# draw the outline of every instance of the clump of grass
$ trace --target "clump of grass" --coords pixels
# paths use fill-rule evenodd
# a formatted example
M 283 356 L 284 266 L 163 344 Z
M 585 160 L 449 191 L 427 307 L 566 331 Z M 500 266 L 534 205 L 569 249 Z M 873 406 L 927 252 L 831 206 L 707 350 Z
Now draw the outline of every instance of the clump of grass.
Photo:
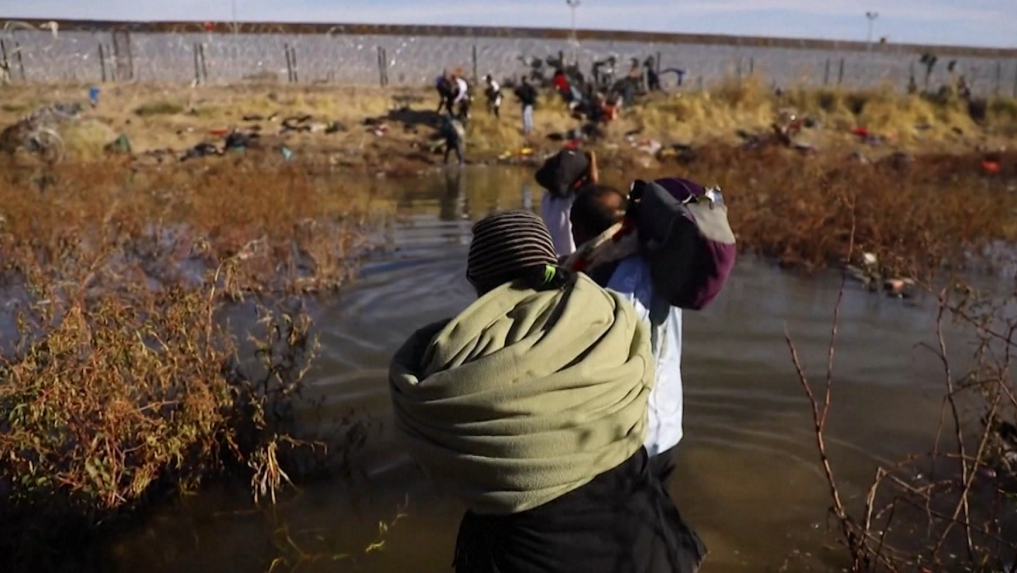
M 876 253 L 886 273 L 926 277 L 948 267 L 957 268 L 977 261 L 971 258 L 996 241 L 1014 241 L 1017 237 L 1012 220 L 1017 210 L 1017 197 L 1007 189 L 1007 180 L 980 174 L 980 156 L 919 156 L 908 166 L 894 166 L 892 162 L 865 165 L 852 158 L 831 156 L 808 157 L 777 147 L 754 152 L 737 151 L 729 148 L 708 148 L 699 151 L 699 158 L 690 166 L 670 170 L 708 184 L 720 184 L 730 207 L 731 222 L 742 248 L 774 259 L 785 265 L 812 268 L 843 264 L 849 253 Z M 1013 163 L 1012 154 L 1004 162 Z
M 1011 127 L 1011 129 L 1017 128 L 1017 98 L 1003 97 L 996 97 L 989 100 L 987 109 L 988 119 L 991 123 L 1006 125 Z
M 157 101 L 142 104 L 134 110 L 135 115 L 142 117 L 149 117 L 165 115 L 176 115 L 184 112 L 184 106 L 178 102 L 170 101 Z
M 468 124 L 467 152 L 474 151 L 497 153 L 517 150 L 524 145 L 525 140 L 521 132 L 521 123 L 509 122 L 503 118 L 497 118 L 483 110 L 476 110 Z
M 74 160 L 94 161 L 103 157 L 105 147 L 117 137 L 116 132 L 107 125 L 95 120 L 87 119 L 67 123 L 61 128 L 60 133 L 65 145 L 68 158 Z
M 27 267 L 55 282 L 67 280 L 67 268 L 101 259 L 108 250 L 122 248 L 118 256 L 106 261 L 110 281 L 138 268 L 156 281 L 200 280 L 201 274 L 230 261 L 234 292 L 278 292 L 334 290 L 352 275 L 351 254 L 363 243 L 359 230 L 364 223 L 369 198 L 333 180 L 324 165 L 285 163 L 271 155 L 259 159 L 250 154 L 234 161 L 220 160 L 198 169 L 134 170 L 120 163 L 87 164 L 69 163 L 38 177 L 28 172 L 12 171 L 0 176 L 0 213 L 7 222 L 0 240 L 0 273 L 24 273 Z M 46 265 L 30 265 L 41 259 Z
M 291 411 L 316 343 L 302 312 L 259 312 L 262 335 L 255 340 L 256 366 L 238 359 L 233 336 L 217 317 L 252 291 L 266 295 L 333 289 L 351 277 L 364 205 L 351 189 L 335 189 L 319 165 L 250 165 L 222 161 L 206 169 L 131 170 L 119 163 L 64 165 L 53 171 L 8 170 L 0 178 L 0 277 L 9 303 L 0 318 L 14 320 L 18 329 L 0 343 L 0 551 L 4 571 L 52 570 L 54 560 L 87 546 L 96 527 L 173 491 L 192 488 L 210 475 L 231 469 L 250 476 L 254 498 L 270 497 L 289 480 L 287 462 L 301 445 L 290 433 Z
M 149 294 L 132 284 L 119 291 L 90 294 L 77 289 L 51 290 L 48 301 L 19 312 L 19 344 L 0 358 L 0 422 L 5 427 L 0 439 L 0 483 L 5 491 L 0 498 L 0 552 L 10 557 L 8 571 L 48 570 L 53 561 L 82 548 L 62 544 L 52 551 L 54 539 L 86 540 L 98 525 L 166 493 L 194 488 L 205 478 L 229 467 L 250 469 L 255 496 L 271 495 L 289 479 L 279 463 L 295 442 L 287 435 L 289 420 L 277 413 L 300 388 L 306 360 L 314 345 L 304 319 L 284 321 L 285 333 L 262 344 L 269 365 L 263 378 L 254 378 L 238 366 L 231 337 L 215 323 L 217 301 L 213 288 L 169 288 Z
M 754 108 L 769 97 L 769 91 L 759 78 L 754 77 L 739 79 L 727 77 L 723 79 L 710 91 L 714 100 L 734 108 Z

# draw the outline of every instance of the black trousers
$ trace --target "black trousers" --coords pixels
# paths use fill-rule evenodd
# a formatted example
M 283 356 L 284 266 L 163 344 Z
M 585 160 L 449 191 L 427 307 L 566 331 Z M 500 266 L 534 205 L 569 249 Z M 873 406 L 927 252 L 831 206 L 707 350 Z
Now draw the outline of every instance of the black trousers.
M 678 446 L 675 446 L 670 449 L 650 459 L 651 471 L 658 479 L 667 492 L 667 485 L 676 467 L 675 458 Z
M 456 573 L 696 573 L 706 553 L 706 548 L 664 491 L 644 449 L 616 468 L 600 475 L 587 485 L 535 509 L 513 515 L 489 516 L 467 512 L 460 526 L 454 565 Z
M 446 138 L 446 148 L 443 162 L 447 164 L 451 153 L 453 152 L 456 154 L 459 164 L 463 164 L 464 160 L 463 155 L 463 145 L 462 140 L 456 139 L 454 140 Z

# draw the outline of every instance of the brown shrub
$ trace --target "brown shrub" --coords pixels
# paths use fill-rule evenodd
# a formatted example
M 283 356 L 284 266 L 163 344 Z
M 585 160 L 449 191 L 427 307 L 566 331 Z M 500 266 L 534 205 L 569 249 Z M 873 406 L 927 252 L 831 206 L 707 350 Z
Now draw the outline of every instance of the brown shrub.
M 730 220 L 742 248 L 777 260 L 786 265 L 816 268 L 847 262 L 853 228 L 855 261 L 866 251 L 876 254 L 884 266 L 884 272 L 926 276 L 946 266 L 963 266 L 994 241 L 1013 241 L 1017 234 L 1012 218 L 1017 211 L 1017 197 L 1007 189 L 1008 180 L 1002 176 L 982 175 L 979 156 L 918 156 L 912 163 L 895 166 L 891 161 L 868 165 L 852 158 L 831 156 L 807 156 L 782 148 L 771 147 L 751 152 L 739 151 L 728 148 L 710 148 L 699 151 L 694 164 L 669 169 L 669 174 L 684 175 L 707 184 L 719 184 L 730 207 Z M 1017 164 L 1011 156 L 1003 164 Z
M 232 335 L 218 317 L 226 304 L 241 299 L 247 292 L 288 293 L 335 288 L 350 277 L 362 217 L 356 196 L 313 176 L 314 166 L 257 169 L 222 161 L 215 165 L 156 171 L 133 171 L 120 164 L 68 165 L 52 172 L 10 171 L 0 177 L 0 282 L 18 327 L 13 340 L 0 340 L 0 556 L 4 571 L 52 570 L 58 561 L 88 548 L 97 526 L 174 490 L 191 488 L 209 475 L 229 469 L 249 475 L 255 499 L 270 496 L 289 479 L 285 465 L 304 445 L 290 435 L 291 407 L 316 344 L 301 312 L 259 312 L 255 367 L 238 359 Z

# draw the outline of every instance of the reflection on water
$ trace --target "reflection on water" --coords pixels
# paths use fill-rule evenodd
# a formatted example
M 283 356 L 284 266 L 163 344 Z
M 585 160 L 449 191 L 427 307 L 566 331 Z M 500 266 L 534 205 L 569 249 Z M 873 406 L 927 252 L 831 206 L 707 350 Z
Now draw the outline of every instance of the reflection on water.
M 537 200 L 523 173 L 494 169 L 455 171 L 417 183 L 393 196 L 396 216 L 384 235 L 387 248 L 364 264 L 360 282 L 339 299 L 315 309 L 323 349 L 307 397 L 324 399 L 336 413 L 353 406 L 370 425 L 370 436 L 350 476 L 303 489 L 269 512 L 251 512 L 246 484 L 220 486 L 162 509 L 109 551 L 116 571 L 261 573 L 282 555 L 303 571 L 448 572 L 461 508 L 440 494 L 411 462 L 393 432 L 386 382 L 387 360 L 413 329 L 461 311 L 474 296 L 464 276 L 471 222 L 489 210 L 534 205 Z M 820 378 L 825 368 L 831 313 L 840 281 L 830 278 L 803 279 L 751 260 L 740 261 L 725 292 L 708 311 L 686 314 L 683 365 L 686 388 L 686 435 L 678 453 L 678 469 L 671 488 L 683 512 L 710 545 L 709 572 L 754 572 L 779 569 L 789 558 L 790 570 L 839 570 L 825 527 L 826 485 L 816 463 L 809 411 L 792 368 L 784 338 L 785 327 L 794 338 L 808 372 Z M 828 439 L 846 498 L 855 502 L 871 478 L 874 460 L 894 459 L 904 453 L 926 449 L 938 415 L 940 377 L 933 361 L 912 346 L 930 338 L 934 326 L 931 313 L 852 289 L 845 297 L 837 350 L 837 383 Z M 364 554 L 364 548 L 378 540 L 379 521 L 390 521 L 407 501 L 406 515 L 388 532 L 383 550 Z

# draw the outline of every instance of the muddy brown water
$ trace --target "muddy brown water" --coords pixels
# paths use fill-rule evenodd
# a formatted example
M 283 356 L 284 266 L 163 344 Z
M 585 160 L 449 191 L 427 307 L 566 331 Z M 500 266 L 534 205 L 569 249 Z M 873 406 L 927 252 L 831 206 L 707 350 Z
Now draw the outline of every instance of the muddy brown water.
M 352 410 L 366 426 L 366 444 L 353 455 L 348 473 L 284 494 L 274 508 L 253 511 L 248 484 L 217 485 L 153 511 L 138 526 L 109 544 L 106 563 L 115 571 L 261 573 L 270 569 L 308 571 L 449 572 L 461 507 L 443 494 L 417 470 L 394 433 L 385 376 L 390 355 L 415 328 L 461 311 L 473 298 L 464 274 L 471 222 L 491 209 L 538 205 L 540 196 L 525 172 L 468 169 L 460 179 L 439 176 L 407 184 L 384 183 L 397 216 L 377 238 L 383 247 L 365 261 L 359 281 L 337 298 L 314 308 L 322 345 L 307 397 L 326 399 L 324 412 L 338 417 Z M 704 312 L 686 313 L 684 337 L 685 437 L 677 453 L 678 468 L 670 488 L 682 511 L 707 541 L 710 551 L 705 573 L 793 570 L 836 571 L 843 565 L 826 520 L 829 497 L 814 447 L 810 411 L 795 375 L 784 339 L 785 326 L 793 337 L 807 369 L 820 383 L 824 371 L 833 309 L 841 281 L 835 276 L 803 277 L 780 271 L 767 263 L 743 257 L 719 300 Z M 914 346 L 934 339 L 934 314 L 928 304 L 890 299 L 849 287 L 843 301 L 836 356 L 835 398 L 828 441 L 846 502 L 856 503 L 864 496 L 876 464 L 929 448 L 937 424 L 943 379 L 932 356 Z M 399 512 L 405 515 L 384 531 Z

